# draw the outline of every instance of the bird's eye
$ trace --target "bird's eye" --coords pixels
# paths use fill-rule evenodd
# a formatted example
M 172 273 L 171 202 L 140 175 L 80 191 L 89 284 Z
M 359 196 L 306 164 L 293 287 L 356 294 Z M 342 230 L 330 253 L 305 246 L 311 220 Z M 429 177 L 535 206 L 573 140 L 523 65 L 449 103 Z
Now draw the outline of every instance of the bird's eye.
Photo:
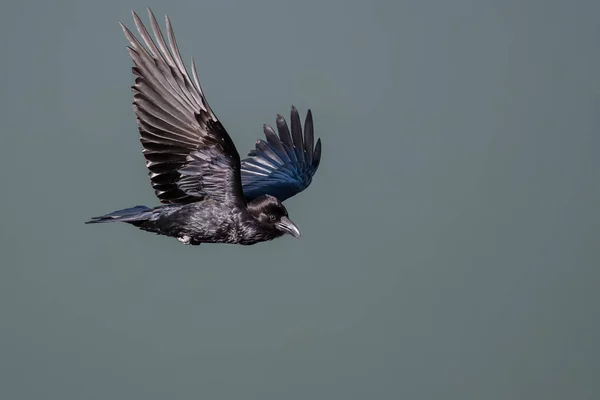
M 275 215 L 270 215 L 269 218 L 271 222 L 275 222 L 276 220 L 276 219 Z

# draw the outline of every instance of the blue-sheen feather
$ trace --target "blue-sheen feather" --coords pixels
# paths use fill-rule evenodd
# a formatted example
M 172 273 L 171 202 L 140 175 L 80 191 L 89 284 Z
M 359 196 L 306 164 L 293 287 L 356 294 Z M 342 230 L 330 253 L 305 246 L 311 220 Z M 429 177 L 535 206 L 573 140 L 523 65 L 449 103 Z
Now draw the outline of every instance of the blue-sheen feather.
M 320 156 L 320 139 L 313 149 L 314 135 L 312 116 L 309 109 L 305 122 L 304 135 L 302 135 L 302 128 L 297 110 L 292 106 L 291 132 L 284 118 L 278 114 L 276 121 L 278 134 L 268 125 L 263 126 L 266 141 L 260 140 L 256 142 L 255 148 L 248 153 L 248 157 L 241 162 L 241 172 L 243 192 L 247 201 L 251 201 L 258 197 L 267 194 L 274 196 L 283 201 L 306 189 L 310 184 L 319 164 Z

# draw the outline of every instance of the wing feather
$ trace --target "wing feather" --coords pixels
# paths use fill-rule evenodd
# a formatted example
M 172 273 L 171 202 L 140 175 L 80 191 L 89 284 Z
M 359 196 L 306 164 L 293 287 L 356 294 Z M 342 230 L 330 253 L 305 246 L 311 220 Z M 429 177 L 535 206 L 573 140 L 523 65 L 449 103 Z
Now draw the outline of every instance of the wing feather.
M 279 137 L 270 126 L 264 124 L 264 133 L 267 141 L 257 140 L 255 147 L 241 163 L 241 172 L 244 195 L 248 201 L 265 194 L 273 195 L 283 201 L 306 189 L 310 184 L 320 162 L 321 146 L 320 138 L 314 145 L 314 131 L 312 114 L 309 109 L 306 117 L 303 135 L 300 119 L 297 109 L 292 106 L 291 115 L 291 134 L 285 119 L 278 114 L 276 120 Z
M 209 198 L 235 205 L 245 204 L 241 184 L 240 157 L 230 137 L 208 104 L 200 87 L 193 59 L 191 79 L 182 60 L 170 20 L 165 17 L 168 44 L 152 11 L 148 9 L 150 24 L 154 40 L 136 13 L 132 12 L 135 25 L 142 41 L 141 43 L 128 28 L 121 24 L 124 33 L 130 44 L 128 52 L 134 64 L 132 68 L 135 80 L 132 90 L 134 98 L 133 105 L 138 125 L 143 151 L 151 182 L 157 196 L 164 203 L 189 203 Z

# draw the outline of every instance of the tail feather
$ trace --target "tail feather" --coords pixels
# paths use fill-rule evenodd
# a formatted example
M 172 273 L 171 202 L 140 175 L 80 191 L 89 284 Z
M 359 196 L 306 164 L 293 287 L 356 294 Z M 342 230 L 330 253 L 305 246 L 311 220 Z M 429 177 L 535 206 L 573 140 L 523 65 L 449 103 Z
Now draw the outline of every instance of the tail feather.
M 120 210 L 112 212 L 112 213 L 97 217 L 93 217 L 88 221 L 84 222 L 87 224 L 99 223 L 112 222 L 128 222 L 143 221 L 149 219 L 153 214 L 153 209 L 142 205 L 139 205 L 134 207 Z

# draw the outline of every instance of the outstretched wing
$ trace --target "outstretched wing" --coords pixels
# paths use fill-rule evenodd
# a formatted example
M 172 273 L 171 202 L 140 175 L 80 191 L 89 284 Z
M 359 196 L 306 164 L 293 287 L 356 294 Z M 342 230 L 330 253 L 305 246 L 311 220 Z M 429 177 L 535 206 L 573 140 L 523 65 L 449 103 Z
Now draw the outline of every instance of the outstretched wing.
M 312 178 L 319 166 L 321 155 L 321 142 L 319 138 L 314 146 L 314 134 L 312 114 L 308 109 L 305 121 L 303 134 L 299 115 L 297 109 L 292 106 L 291 113 L 291 134 L 285 119 L 279 114 L 276 120 L 279 137 L 269 125 L 264 124 L 264 133 L 267 141 L 258 140 L 255 147 L 241 163 L 241 173 L 244 197 L 250 201 L 262 195 L 268 194 L 274 196 L 283 201 L 306 189 L 312 183 Z
M 169 18 L 165 17 L 168 37 L 168 48 L 154 14 L 148 9 L 150 21 L 156 44 L 135 12 L 132 12 L 135 24 L 145 46 L 121 23 L 122 28 L 130 44 L 128 50 L 134 64 L 132 70 L 136 81 L 132 89 L 134 96 L 133 106 L 136 116 L 147 167 L 156 196 L 164 203 L 189 203 L 209 198 L 235 205 L 244 203 L 240 174 L 240 157 L 230 137 L 209 106 L 202 92 L 192 59 L 192 81 L 181 58 Z

